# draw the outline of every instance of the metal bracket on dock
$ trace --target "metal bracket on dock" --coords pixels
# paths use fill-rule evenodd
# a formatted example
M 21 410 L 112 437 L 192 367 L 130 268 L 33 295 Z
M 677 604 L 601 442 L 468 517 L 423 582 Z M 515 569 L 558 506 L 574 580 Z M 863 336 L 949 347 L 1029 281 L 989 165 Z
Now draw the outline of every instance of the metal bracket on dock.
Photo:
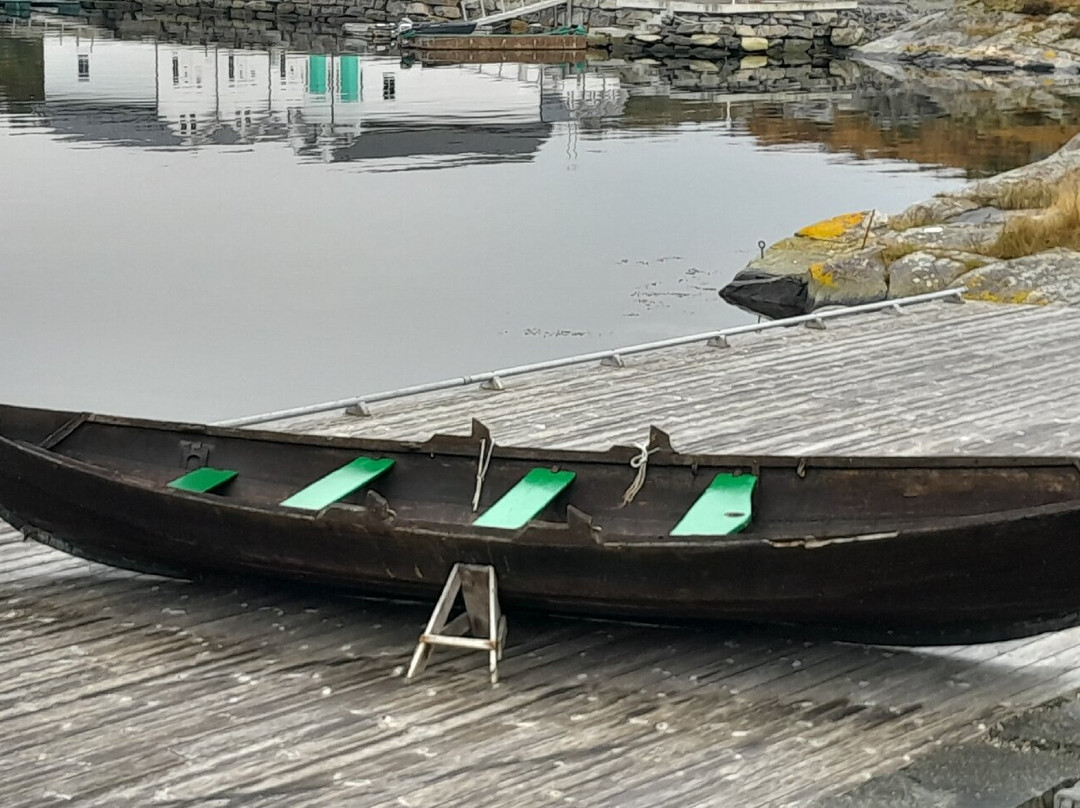
M 711 337 L 706 343 L 708 347 L 719 348 L 729 348 L 730 344 L 727 338 L 722 335 Z
M 493 566 L 456 563 L 452 569 L 425 630 L 421 635 L 405 678 L 411 679 L 423 672 L 436 645 L 484 651 L 488 652 L 491 683 L 498 683 L 498 661 L 502 656 L 507 626 L 498 601 L 496 573 Z M 452 620 L 447 620 L 460 592 L 463 597 L 465 610 Z M 472 637 L 462 636 L 471 631 Z
M 825 320 L 820 317 L 815 318 L 805 322 L 805 327 L 809 329 L 818 330 L 826 330 L 827 326 Z
M 361 417 L 370 417 L 372 414 L 370 409 L 366 402 L 360 401 L 353 405 L 346 408 L 345 411 L 345 415 Z
M 619 354 L 615 353 L 602 359 L 600 364 L 603 366 L 622 368 L 626 367 L 625 362 Z
M 489 380 L 485 381 L 480 384 L 481 389 L 495 391 L 501 391 L 505 390 L 505 386 L 501 379 L 497 375 L 493 375 Z

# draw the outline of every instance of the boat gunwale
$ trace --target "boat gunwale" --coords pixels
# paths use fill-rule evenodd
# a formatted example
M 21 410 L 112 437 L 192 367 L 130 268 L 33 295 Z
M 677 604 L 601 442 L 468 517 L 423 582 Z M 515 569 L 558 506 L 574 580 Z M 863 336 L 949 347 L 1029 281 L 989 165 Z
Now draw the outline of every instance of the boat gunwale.
M 834 535 L 824 533 L 782 536 L 741 533 L 721 537 L 706 535 L 676 539 L 665 537 L 634 539 L 603 537 L 602 529 L 593 529 L 588 518 L 564 522 L 534 520 L 513 531 L 477 527 L 459 522 L 407 521 L 394 522 L 378 518 L 364 507 L 345 503 L 335 503 L 317 512 L 302 512 L 279 505 L 258 504 L 222 497 L 207 500 L 206 495 L 157 485 L 142 478 L 90 462 L 70 457 L 23 440 L 13 440 L 0 434 L 0 443 L 72 472 L 96 477 L 109 483 L 168 498 L 176 498 L 212 508 L 281 517 L 314 523 L 338 518 L 346 513 L 362 517 L 361 527 L 366 530 L 378 529 L 389 537 L 400 535 L 451 537 L 457 540 L 493 543 L 526 543 L 536 546 L 568 546 L 566 542 L 551 541 L 551 534 L 561 534 L 604 549 L 697 549 L 717 552 L 763 545 L 784 550 L 796 548 L 818 549 L 822 546 L 881 540 L 887 533 L 894 534 L 888 540 L 915 540 L 929 538 L 956 530 L 988 525 L 994 526 L 1033 519 L 1050 518 L 1080 511 L 1080 498 L 1038 506 L 941 518 L 929 526 L 869 531 L 863 534 L 839 533 Z M 230 436 L 248 431 L 214 427 Z M 114 419 L 124 425 L 139 427 L 133 419 Z M 1055 465 L 1079 467 L 1072 459 Z M 92 416 L 86 423 L 97 422 Z
M 820 455 L 805 454 L 726 455 L 707 453 L 685 453 L 663 445 L 651 447 L 649 465 L 679 466 L 740 467 L 851 469 L 915 469 L 1073 467 L 1080 475 L 1080 456 L 954 455 Z M 487 428 L 475 421 L 473 434 L 434 434 L 425 440 L 405 440 L 283 432 L 134 418 L 86 413 L 70 413 L 74 417 L 85 415 L 84 424 L 100 424 L 211 436 L 324 448 L 333 448 L 470 457 L 476 454 L 481 440 L 491 438 L 486 434 L 477 435 L 477 426 L 485 433 Z M 495 443 L 491 457 L 512 460 L 522 460 L 626 465 L 631 458 L 642 454 L 639 446 L 615 444 L 604 450 L 582 450 L 530 447 Z M 667 435 L 656 427 L 652 427 L 653 434 Z M 4 436 L 0 424 L 0 439 L 11 440 Z M 70 434 L 79 432 L 81 425 Z

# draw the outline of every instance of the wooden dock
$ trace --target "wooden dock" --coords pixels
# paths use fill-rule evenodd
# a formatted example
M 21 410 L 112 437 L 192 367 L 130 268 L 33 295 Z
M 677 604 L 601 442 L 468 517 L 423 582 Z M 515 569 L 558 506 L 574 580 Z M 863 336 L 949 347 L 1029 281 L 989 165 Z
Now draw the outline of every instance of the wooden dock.
M 996 644 L 915 649 L 857 646 L 734 628 L 666 628 L 513 614 L 499 687 L 488 685 L 483 655 L 438 650 L 423 678 L 407 684 L 402 675 L 431 605 L 358 601 L 261 582 L 193 584 L 113 570 L 58 554 L 0 525 L 0 801 L 1 805 L 358 806 L 800 806 L 827 805 L 869 780 L 989 737 L 996 722 L 1080 689 L 1080 629 Z M 488 423 L 499 442 L 592 448 L 644 440 L 650 423 L 665 428 L 680 448 L 809 453 L 1080 453 L 1080 374 L 1072 369 L 1080 344 L 1080 310 L 969 305 L 924 305 L 904 315 L 876 314 L 835 321 L 824 332 L 801 328 L 732 339 L 731 348 L 688 347 L 626 359 L 626 367 L 577 367 L 518 377 L 501 393 L 472 388 L 378 404 L 371 418 L 332 415 L 292 422 L 289 428 L 421 438 L 433 431 L 466 432 L 473 414 Z M 1004 752 L 1037 762 L 977 804 L 1013 806 L 1080 772 L 1080 759 L 1021 744 Z
M 736 454 L 855 455 L 951 454 L 1056 455 L 1080 453 L 1080 374 L 1072 370 L 1080 353 L 1080 309 L 939 302 L 829 320 L 825 331 L 801 326 L 732 337 L 726 349 L 700 344 L 625 357 L 625 366 L 580 365 L 507 379 L 501 392 L 472 387 L 372 404 L 370 418 L 333 413 L 279 422 L 277 429 L 421 440 L 434 433 L 467 434 L 473 417 L 488 425 L 497 444 L 598 450 L 646 441 L 651 424 L 668 432 L 677 450 Z

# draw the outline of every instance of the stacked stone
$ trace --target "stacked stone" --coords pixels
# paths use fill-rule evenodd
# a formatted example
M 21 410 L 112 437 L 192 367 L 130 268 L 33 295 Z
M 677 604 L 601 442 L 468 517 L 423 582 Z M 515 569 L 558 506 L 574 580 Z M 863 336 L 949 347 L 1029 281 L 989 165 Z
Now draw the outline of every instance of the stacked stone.
M 676 19 L 658 23 L 655 16 L 639 11 L 628 10 L 617 12 L 617 25 L 634 29 L 634 33 L 621 43 L 620 51 L 628 57 L 647 56 L 658 58 L 688 56 L 700 59 L 719 59 L 750 54 L 767 55 L 783 63 L 811 55 L 825 53 L 859 43 L 866 35 L 866 29 L 852 18 L 844 17 L 836 11 L 793 12 L 760 14 L 715 15 L 680 13 Z
M 752 57 L 718 62 L 693 58 L 671 58 L 658 65 L 650 64 L 650 59 L 633 61 L 618 69 L 620 84 L 625 87 L 642 86 L 659 84 L 677 91 L 689 92 L 700 91 L 722 92 L 734 95 L 741 93 L 786 92 L 808 93 L 829 92 L 852 92 L 857 86 L 858 69 L 846 63 L 808 64 L 796 66 L 788 66 L 770 63 L 763 57 Z
M 681 12 L 676 18 L 662 19 L 655 12 L 617 8 L 617 0 L 576 0 L 570 22 L 608 31 L 589 39 L 593 47 L 618 47 L 626 57 L 689 57 L 710 61 L 748 54 L 768 55 L 773 61 L 796 62 L 803 57 L 852 46 L 895 26 L 902 16 L 899 11 L 881 9 L 717 15 Z M 415 21 L 458 21 L 463 15 L 460 5 L 452 0 L 207 0 L 156 0 L 140 3 L 129 0 L 81 0 L 84 8 L 114 21 L 123 20 L 132 33 L 157 34 L 156 25 L 199 25 L 210 19 L 227 21 L 208 26 L 208 37 L 222 29 L 227 42 L 229 27 L 243 29 L 243 37 L 266 44 L 335 34 L 348 24 L 392 24 L 405 17 Z M 523 17 L 522 23 L 548 27 L 565 22 L 562 9 L 550 9 Z M 473 0 L 470 8 L 490 13 L 500 10 L 499 0 Z M 146 30 L 136 31 L 143 22 Z M 609 33 L 618 28 L 623 34 Z
M 132 0 L 80 0 L 84 10 L 98 18 L 116 20 L 128 15 L 176 16 L 178 24 L 188 24 L 193 20 L 222 17 L 231 20 L 284 24 L 283 30 L 292 25 L 310 33 L 331 33 L 319 29 L 350 24 L 395 23 L 406 17 L 417 22 L 449 22 L 461 20 L 464 13 L 456 0 L 434 0 L 428 3 L 417 0 L 155 0 L 151 3 Z M 574 5 L 571 24 L 599 28 L 617 25 L 616 0 L 579 0 Z M 549 9 L 521 17 L 524 23 L 549 27 L 565 23 L 563 9 Z M 475 0 L 470 7 L 470 16 L 476 16 L 482 7 L 489 14 L 500 10 L 499 0 Z
M 126 0 L 82 0 L 87 22 L 116 31 L 121 38 L 151 37 L 188 43 L 215 43 L 233 47 L 265 47 L 285 44 L 297 49 L 328 53 L 338 52 L 343 46 L 343 26 L 351 22 L 371 23 L 379 11 L 358 13 L 354 7 L 329 4 L 315 6 L 307 3 L 225 0 L 170 0 L 166 3 L 160 2 L 135 4 Z M 370 0 L 384 5 L 388 0 Z

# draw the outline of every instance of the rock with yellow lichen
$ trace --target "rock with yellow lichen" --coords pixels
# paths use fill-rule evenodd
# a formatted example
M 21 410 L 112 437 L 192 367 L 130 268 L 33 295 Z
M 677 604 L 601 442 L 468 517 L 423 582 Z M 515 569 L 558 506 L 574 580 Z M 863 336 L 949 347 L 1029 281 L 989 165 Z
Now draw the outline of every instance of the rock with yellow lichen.
M 888 267 L 888 296 L 892 298 L 905 297 L 937 291 L 947 288 L 960 277 L 973 268 L 991 262 L 987 257 L 964 253 L 938 254 L 921 251 L 917 251 L 897 259 Z
M 771 245 L 760 258 L 753 260 L 719 293 L 727 302 L 750 311 L 770 317 L 783 317 L 802 313 L 824 303 L 807 296 L 810 267 L 831 265 L 834 261 L 842 261 L 869 240 L 888 233 L 888 217 L 877 211 L 864 211 L 840 215 L 805 227 L 792 236 Z M 832 301 L 837 295 L 830 292 L 824 295 Z
M 807 292 L 815 307 L 830 305 L 855 305 L 883 300 L 888 294 L 887 268 L 882 257 L 883 248 L 878 246 L 859 250 L 852 253 L 834 258 L 824 263 L 816 263 L 810 266 Z
M 1056 248 L 1029 256 L 1003 261 L 996 261 L 971 271 L 955 282 L 952 286 L 965 286 L 967 298 L 992 302 L 1034 305 L 1047 305 L 1053 303 L 1080 305 L 1080 252 L 1064 248 Z

